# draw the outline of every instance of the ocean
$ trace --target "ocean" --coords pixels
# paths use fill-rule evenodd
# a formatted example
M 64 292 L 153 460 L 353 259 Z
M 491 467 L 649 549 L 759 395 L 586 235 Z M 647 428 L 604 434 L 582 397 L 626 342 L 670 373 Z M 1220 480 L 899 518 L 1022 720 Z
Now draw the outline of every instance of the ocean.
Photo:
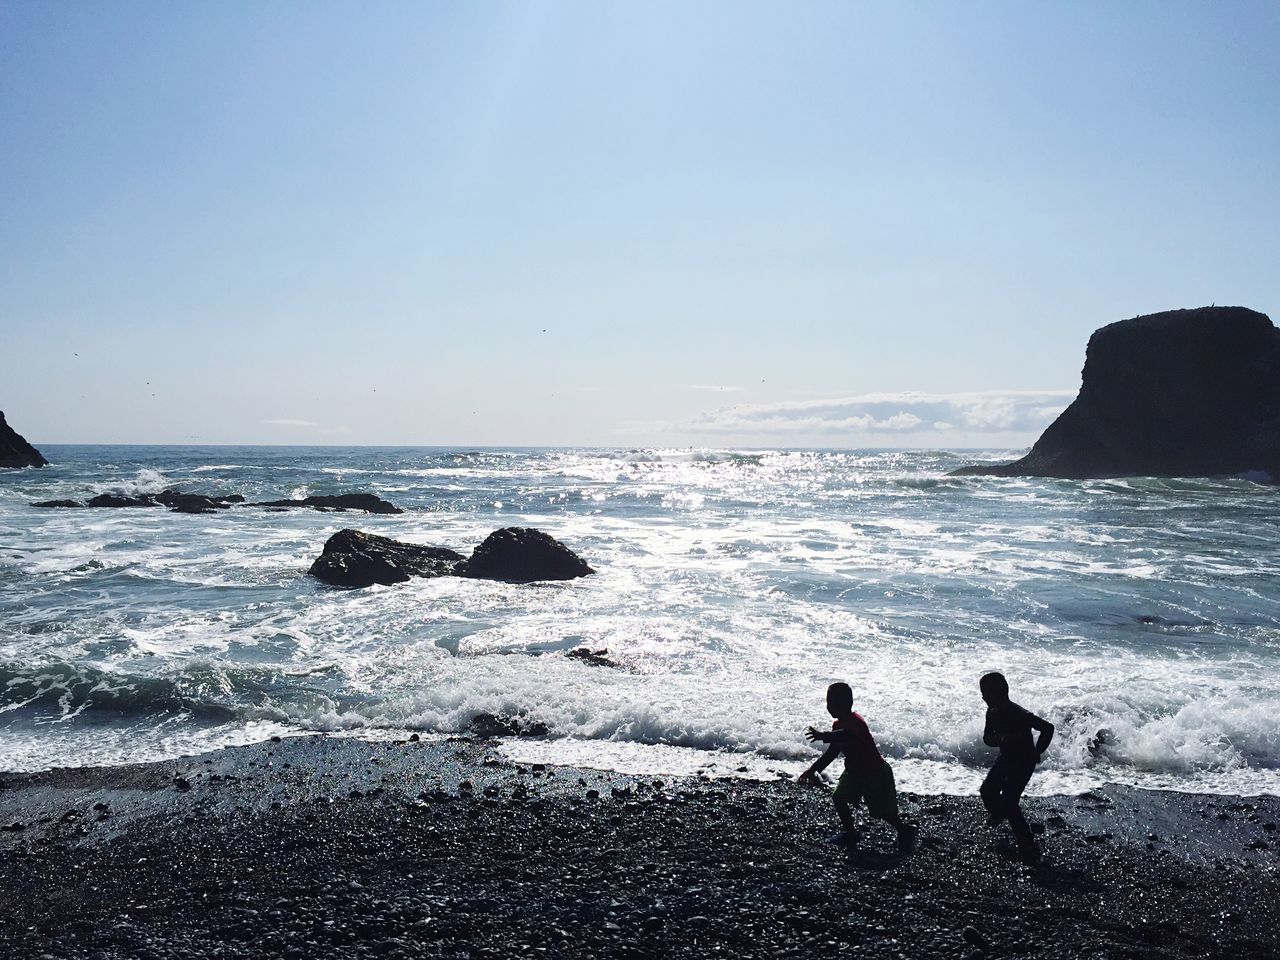
M 977 677 L 996 668 L 1009 677 L 1014 699 L 1056 723 L 1058 732 L 1030 793 L 1080 792 L 1102 783 L 1233 794 L 1280 793 L 1280 489 L 1243 479 L 1126 479 L 1083 481 L 946 477 L 947 472 L 974 459 L 1010 459 L 1012 451 L 354 448 L 308 447 L 43 446 L 49 469 L 0 471 L 0 769 L 15 771 L 153 760 L 284 735 L 326 732 L 373 738 L 455 735 L 481 714 L 508 714 L 548 732 L 498 747 L 515 759 L 569 762 L 639 772 L 770 777 L 799 771 L 815 753 L 802 731 L 825 724 L 824 687 L 843 678 L 905 791 L 973 791 L 988 760 Z M 353 591 L 327 587 L 305 573 L 329 536 L 344 527 L 467 552 L 497 527 L 534 526 L 562 540 L 599 571 L 578 581 L 524 585 L 447 578 Z M 264 499 L 372 491 L 407 511 L 395 516 L 239 507 L 203 516 L 152 509 L 35 509 L 30 501 L 166 489 Z M 565 656 L 581 646 L 608 651 L 609 667 Z

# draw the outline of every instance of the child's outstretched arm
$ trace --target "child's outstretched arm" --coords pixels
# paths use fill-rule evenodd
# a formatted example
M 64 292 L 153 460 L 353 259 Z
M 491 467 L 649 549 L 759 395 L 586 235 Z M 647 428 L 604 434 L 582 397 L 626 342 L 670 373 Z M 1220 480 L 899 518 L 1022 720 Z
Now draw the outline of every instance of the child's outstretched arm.
M 812 742 L 829 742 L 830 744 L 821 756 L 813 762 L 809 768 L 800 775 L 797 782 L 806 783 L 816 782 L 817 775 L 834 761 L 841 751 L 840 745 L 836 742 L 837 732 L 833 731 L 821 731 L 811 725 L 806 732 L 807 738 Z

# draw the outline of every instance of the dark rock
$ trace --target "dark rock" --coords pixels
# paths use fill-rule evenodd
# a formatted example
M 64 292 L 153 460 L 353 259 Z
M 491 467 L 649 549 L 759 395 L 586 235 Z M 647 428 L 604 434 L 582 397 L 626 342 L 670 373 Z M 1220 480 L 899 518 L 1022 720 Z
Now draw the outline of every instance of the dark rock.
M 192 513 L 210 513 L 220 509 L 227 509 L 228 505 L 220 499 L 197 494 L 187 494 L 172 490 L 166 490 L 154 497 L 156 501 L 170 508 L 173 512 Z
M 270 501 L 253 504 L 253 506 L 276 508 L 310 508 L 335 511 L 358 510 L 378 514 L 401 514 L 403 510 L 373 494 L 313 495 L 302 499 L 294 499 Z
M 378 584 L 388 585 L 406 581 L 413 577 L 435 577 L 451 574 L 464 557 L 452 550 L 405 543 L 351 529 L 343 529 L 329 538 L 320 557 L 314 561 L 309 571 L 312 576 L 334 585 L 352 587 L 362 587 Z
M 2 412 L 0 412 L 0 467 L 8 468 L 37 467 L 45 466 L 48 462 L 39 451 L 8 425 Z
M 593 666 L 618 667 L 617 662 L 608 657 L 608 649 L 592 650 L 585 646 L 568 651 L 565 655 L 569 658 L 579 660 Z
M 952 475 L 1038 476 L 1080 478 L 1130 475 L 1169 476 L 1234 475 L 1262 471 L 1280 483 L 1280 332 L 1266 315 L 1241 307 L 1209 307 L 1141 316 L 1102 327 L 1089 338 L 1079 395 L 1044 432 L 1026 456 L 1011 464 L 969 466 Z
M 475 737 L 490 738 L 506 736 L 545 736 L 548 732 L 546 725 L 539 721 L 523 720 L 519 717 L 502 714 L 480 713 L 470 722 L 470 731 Z
M 48 507 L 73 508 L 77 507 L 110 508 L 167 506 L 175 512 L 194 513 L 205 513 L 227 508 L 230 504 L 244 502 L 244 497 L 240 495 L 216 496 L 183 493 L 177 490 L 168 489 L 156 494 L 143 494 L 135 496 L 119 494 L 99 494 L 83 504 L 75 500 L 63 499 L 31 503 L 35 507 Z
M 521 583 L 550 580 L 568 580 L 595 572 L 583 560 L 557 540 L 545 533 L 531 528 L 509 527 L 491 533 L 473 552 L 471 557 L 454 572 L 470 578 L 488 579 Z
M 990 944 L 986 937 L 976 928 L 972 926 L 966 926 L 961 932 L 963 939 L 971 945 L 981 950 L 986 950 L 990 948 Z
M 90 499 L 86 505 L 95 508 L 120 508 L 155 507 L 159 505 L 157 501 L 149 495 L 133 496 L 114 494 L 100 494 Z
M 184 493 L 176 490 L 168 489 L 154 496 L 156 501 L 168 507 L 174 512 L 193 513 L 208 513 L 221 509 L 227 509 L 230 504 L 243 502 L 244 497 L 240 495 L 221 497 Z

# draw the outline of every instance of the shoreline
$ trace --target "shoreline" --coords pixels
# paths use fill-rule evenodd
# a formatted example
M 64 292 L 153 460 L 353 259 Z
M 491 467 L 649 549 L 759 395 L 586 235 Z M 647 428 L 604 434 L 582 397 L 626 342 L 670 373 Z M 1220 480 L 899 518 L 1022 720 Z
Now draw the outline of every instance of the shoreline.
M 1112 786 L 1073 797 L 1034 797 L 1023 802 L 1046 856 L 1034 867 L 1015 859 L 1006 831 L 986 828 L 977 797 L 902 793 L 902 813 L 921 826 L 921 844 L 909 857 L 894 852 L 892 829 L 871 822 L 852 856 L 826 843 L 836 821 L 826 793 L 782 780 L 644 776 L 506 760 L 493 740 L 364 741 L 348 737 L 313 736 L 270 741 L 171 761 L 0 776 L 0 956 L 93 958 L 393 956 L 409 957 L 811 955 L 852 952 L 859 956 L 1274 956 L 1280 927 L 1271 907 L 1280 896 L 1280 798 L 1189 794 Z

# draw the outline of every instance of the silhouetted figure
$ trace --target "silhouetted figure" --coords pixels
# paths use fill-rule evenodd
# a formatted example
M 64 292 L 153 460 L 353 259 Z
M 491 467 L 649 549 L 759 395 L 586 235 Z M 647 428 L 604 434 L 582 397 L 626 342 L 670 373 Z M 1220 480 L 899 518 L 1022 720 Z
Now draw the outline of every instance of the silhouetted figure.
M 833 800 L 844 831 L 832 837 L 832 842 L 852 848 L 856 844 L 857 834 L 852 815 L 852 807 L 865 800 L 870 816 L 884 820 L 897 829 L 899 849 L 909 851 L 912 847 L 919 828 L 902 821 L 898 815 L 895 783 L 891 767 L 882 757 L 863 718 L 852 710 L 853 697 L 851 687 L 842 681 L 829 685 L 826 697 L 827 710 L 835 720 L 829 733 L 810 726 L 806 733 L 809 740 L 830 743 L 829 747 L 799 778 L 799 783 L 817 783 L 817 775 L 842 753 L 845 757 L 845 769 L 833 793 Z
M 999 748 L 1000 753 L 980 787 L 980 795 L 989 814 L 988 825 L 995 826 L 1007 818 L 1023 854 L 1030 859 L 1038 859 L 1039 852 L 1020 807 L 1020 799 L 1038 762 L 1050 744 L 1054 731 L 1053 724 L 1033 714 L 1010 700 L 1008 683 L 1001 673 L 988 673 L 979 680 L 982 697 L 988 706 L 983 737 L 985 745 Z M 1033 730 L 1039 733 L 1033 741 Z

